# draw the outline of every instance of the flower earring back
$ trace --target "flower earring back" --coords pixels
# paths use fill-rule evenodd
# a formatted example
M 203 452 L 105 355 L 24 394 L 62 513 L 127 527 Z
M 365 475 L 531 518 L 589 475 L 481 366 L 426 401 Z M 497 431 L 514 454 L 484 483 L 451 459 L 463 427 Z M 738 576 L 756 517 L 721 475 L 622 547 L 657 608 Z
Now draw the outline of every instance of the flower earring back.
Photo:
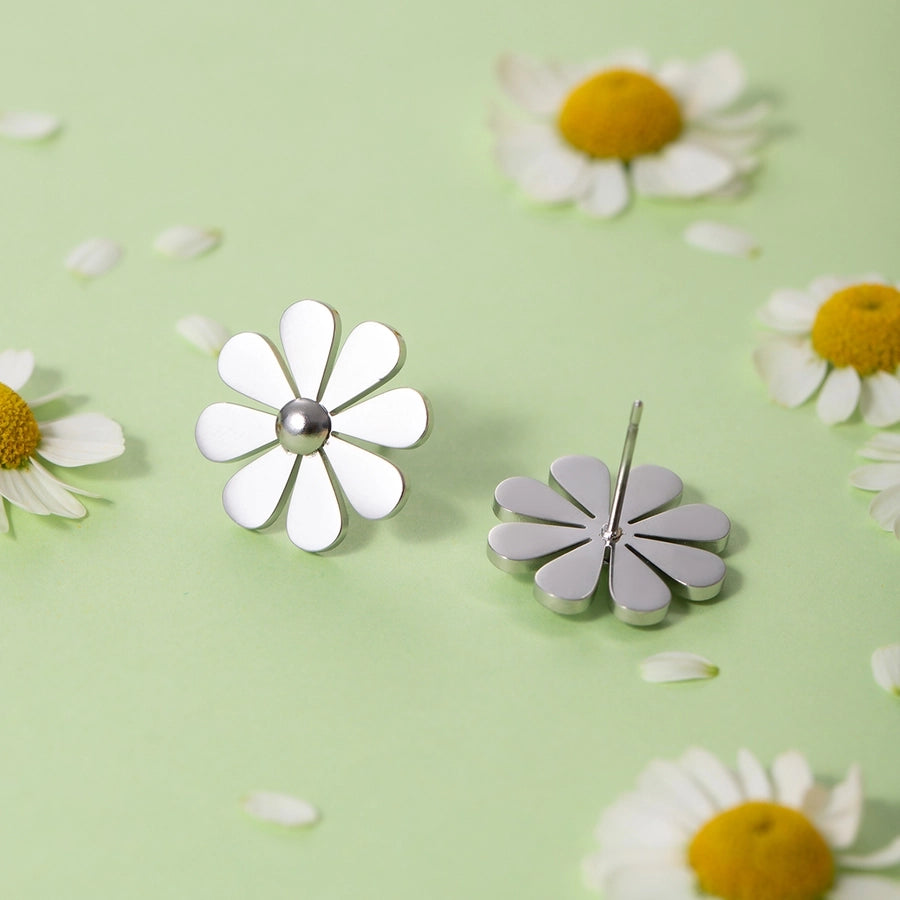
M 222 502 L 230 518 L 247 529 L 259 529 L 273 522 L 287 503 L 286 530 L 291 541 L 303 550 L 318 552 L 334 548 L 344 536 L 347 520 L 344 497 L 363 518 L 380 519 L 397 513 L 406 498 L 406 484 L 400 471 L 389 461 L 355 442 L 387 448 L 409 448 L 424 442 L 431 428 L 427 399 L 411 388 L 397 388 L 370 396 L 398 372 L 406 359 L 402 336 L 383 324 L 367 321 L 353 328 L 340 349 L 340 319 L 334 308 L 313 300 L 302 300 L 289 307 L 281 318 L 280 333 L 284 357 L 266 337 L 255 333 L 236 334 L 222 348 L 218 362 L 219 375 L 227 385 L 270 409 L 265 411 L 233 403 L 216 403 L 206 408 L 197 421 L 196 440 L 202 455 L 219 462 L 256 456 L 226 482 Z
M 677 507 L 684 483 L 673 471 L 654 465 L 631 466 L 643 403 L 633 404 L 619 470 L 610 502 L 610 471 L 601 460 L 587 456 L 565 456 L 554 461 L 550 468 L 550 486 L 526 477 L 507 478 L 495 490 L 494 511 L 504 523 L 493 527 L 488 536 L 489 557 L 501 570 L 514 573 L 535 571 L 534 590 L 537 600 L 557 613 L 575 614 L 587 609 L 597 588 L 603 568 L 609 564 L 609 591 L 614 615 L 632 625 L 648 626 L 664 619 L 674 592 L 694 602 L 710 599 L 719 593 L 727 568 L 717 554 L 726 547 L 731 523 L 722 511 L 702 503 Z

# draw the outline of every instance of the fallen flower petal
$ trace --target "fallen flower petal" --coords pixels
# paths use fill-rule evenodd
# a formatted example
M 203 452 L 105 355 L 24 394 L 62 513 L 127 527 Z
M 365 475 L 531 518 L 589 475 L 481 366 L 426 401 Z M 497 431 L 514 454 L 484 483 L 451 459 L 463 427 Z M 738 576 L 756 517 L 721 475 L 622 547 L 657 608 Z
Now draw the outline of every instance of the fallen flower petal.
M 175 225 L 163 231 L 154 241 L 154 247 L 160 254 L 179 259 L 191 259 L 206 253 L 218 246 L 222 238 L 221 230 L 211 228 L 205 229 L 187 225 Z
M 9 112 L 0 113 L 0 136 L 16 140 L 27 141 L 39 141 L 51 137 L 61 129 L 61 122 L 57 117 L 47 113 L 29 111 Z
M 684 239 L 689 245 L 711 252 L 747 258 L 758 254 L 760 250 L 758 242 L 747 232 L 731 226 L 711 221 L 699 221 L 688 226 L 683 235 Z
M 643 660 L 640 665 L 641 676 L 645 681 L 655 683 L 673 682 L 689 680 L 707 679 L 717 676 L 720 668 L 707 659 L 694 653 L 678 651 L 667 651 L 650 656 Z
M 193 314 L 179 320 L 176 324 L 176 331 L 183 337 L 200 350 L 216 357 L 231 335 L 228 329 L 218 321 L 198 314 Z
M 123 252 L 121 245 L 111 239 L 103 238 L 92 238 L 80 244 L 70 252 L 65 261 L 65 267 L 74 274 L 86 278 L 93 278 L 108 272 L 119 262 Z
M 319 811 L 309 803 L 293 796 L 276 792 L 262 791 L 254 791 L 244 798 L 242 806 L 247 813 L 255 818 L 289 827 L 304 827 L 317 823 L 320 817 Z

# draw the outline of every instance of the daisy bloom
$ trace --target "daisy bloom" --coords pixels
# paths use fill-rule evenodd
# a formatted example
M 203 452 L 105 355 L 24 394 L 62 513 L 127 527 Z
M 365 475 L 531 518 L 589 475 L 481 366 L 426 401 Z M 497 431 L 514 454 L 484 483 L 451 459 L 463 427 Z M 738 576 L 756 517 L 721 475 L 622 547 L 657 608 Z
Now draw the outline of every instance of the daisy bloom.
M 97 496 L 59 481 L 40 461 L 66 467 L 73 467 L 106 461 L 121 455 L 125 449 L 121 426 L 98 413 L 83 413 L 48 421 L 38 421 L 33 409 L 59 396 L 55 394 L 26 402 L 18 393 L 31 377 L 34 367 L 34 357 L 30 351 L 7 350 L 0 353 L 0 531 L 6 532 L 10 529 L 3 499 L 32 513 L 77 518 L 85 517 L 86 509 L 73 495 Z
M 816 406 L 819 418 L 828 425 L 847 420 L 858 406 L 867 424 L 881 427 L 900 422 L 900 290 L 877 273 L 853 278 L 826 276 L 815 279 L 807 290 L 783 289 L 775 291 L 758 315 L 763 323 L 778 332 L 754 352 L 754 363 L 775 402 L 793 408 L 805 402 L 820 388 Z
M 342 539 L 347 524 L 343 495 L 361 516 L 375 520 L 397 513 L 407 493 L 404 478 L 394 464 L 354 442 L 361 441 L 383 447 L 408 448 L 425 441 L 430 426 L 426 399 L 414 389 L 400 388 L 369 396 L 398 372 L 406 358 L 402 337 L 384 324 L 365 321 L 352 330 L 338 353 L 341 323 L 335 309 L 313 300 L 302 300 L 288 308 L 281 318 L 280 333 L 285 357 L 260 333 L 240 333 L 228 340 L 218 356 L 218 371 L 225 384 L 269 408 L 264 411 L 233 403 L 217 403 L 205 408 L 196 425 L 196 441 L 203 456 L 218 462 L 255 456 L 228 481 L 223 492 L 223 508 L 238 525 L 257 530 L 275 521 L 288 497 L 286 527 L 290 540 L 311 553 L 331 549 Z
M 584 874 L 590 886 L 603 891 L 607 900 L 691 900 L 702 897 L 743 900 L 900 900 L 900 881 L 851 871 L 889 868 L 900 862 L 900 836 L 879 852 L 863 855 L 844 852 L 856 841 L 864 803 L 859 767 L 852 765 L 845 780 L 830 789 L 815 781 L 805 757 L 795 750 L 779 755 L 768 773 L 751 752 L 740 750 L 736 770 L 731 770 L 705 749 L 691 748 L 677 761 L 655 760 L 639 775 L 637 789 L 622 796 L 603 814 L 595 833 L 601 849 L 585 860 Z
M 531 118 L 523 119 L 496 112 L 491 121 L 498 166 L 534 200 L 545 203 L 575 202 L 587 214 L 605 218 L 617 215 L 627 207 L 632 189 L 640 195 L 662 198 L 684 198 L 739 193 L 745 185 L 745 176 L 759 165 L 753 152 L 763 139 L 759 124 L 769 110 L 763 102 L 740 112 L 724 114 L 745 89 L 745 74 L 739 61 L 728 50 L 714 53 L 694 64 L 673 60 L 654 70 L 646 53 L 635 51 L 620 54 L 600 62 L 577 65 L 542 64 L 519 56 L 504 56 L 498 64 L 498 77 L 505 92 Z
M 869 506 L 869 513 L 884 530 L 891 531 L 900 539 L 900 434 L 880 433 L 871 438 L 867 444 L 859 451 L 859 455 L 877 462 L 859 467 L 850 473 L 849 480 L 855 487 L 865 490 L 878 492 Z

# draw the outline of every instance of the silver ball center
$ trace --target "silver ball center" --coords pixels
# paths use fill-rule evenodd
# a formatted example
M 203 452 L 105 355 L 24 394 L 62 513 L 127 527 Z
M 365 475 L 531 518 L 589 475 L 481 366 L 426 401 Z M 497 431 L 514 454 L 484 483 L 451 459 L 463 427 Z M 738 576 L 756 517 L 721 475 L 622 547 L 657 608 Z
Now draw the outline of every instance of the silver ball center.
M 331 419 L 326 409 L 315 401 L 302 398 L 295 398 L 287 403 L 279 412 L 276 419 L 276 435 L 280 443 L 286 450 L 301 455 L 308 455 L 320 449 L 331 434 Z

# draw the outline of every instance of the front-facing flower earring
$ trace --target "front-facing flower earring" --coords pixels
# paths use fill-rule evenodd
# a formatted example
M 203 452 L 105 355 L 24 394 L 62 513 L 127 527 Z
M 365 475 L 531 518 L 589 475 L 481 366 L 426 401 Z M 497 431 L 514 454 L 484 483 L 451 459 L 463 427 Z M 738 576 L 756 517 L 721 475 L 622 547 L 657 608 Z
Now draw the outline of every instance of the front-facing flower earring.
M 398 511 L 406 497 L 406 484 L 400 471 L 386 459 L 354 443 L 355 439 L 383 447 L 408 449 L 425 441 L 431 423 L 426 399 L 414 389 L 398 388 L 369 397 L 400 370 L 406 357 L 402 337 L 384 324 L 365 321 L 352 330 L 338 353 L 340 322 L 337 312 L 323 303 L 305 299 L 290 306 L 281 317 L 280 330 L 284 358 L 266 337 L 253 332 L 235 335 L 223 346 L 218 363 L 219 375 L 228 386 L 270 408 L 270 412 L 231 403 L 216 403 L 203 410 L 196 427 L 197 446 L 206 458 L 219 462 L 259 454 L 228 480 L 223 492 L 223 505 L 230 518 L 247 529 L 261 529 L 275 520 L 287 501 L 286 532 L 293 543 L 306 551 L 317 552 L 333 548 L 344 536 L 347 518 L 342 494 L 362 517 L 379 520 Z

